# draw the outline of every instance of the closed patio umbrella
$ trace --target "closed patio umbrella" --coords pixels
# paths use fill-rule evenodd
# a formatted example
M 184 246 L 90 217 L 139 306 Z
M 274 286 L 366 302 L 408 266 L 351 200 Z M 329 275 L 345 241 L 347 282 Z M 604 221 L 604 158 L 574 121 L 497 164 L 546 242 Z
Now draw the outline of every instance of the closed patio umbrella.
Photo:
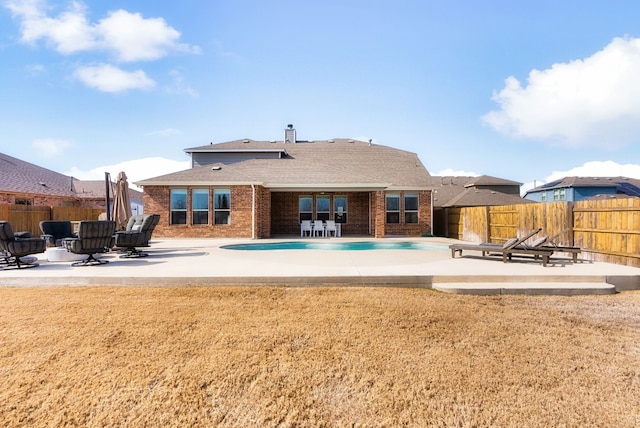
M 127 177 L 125 173 L 121 171 L 117 177 L 116 188 L 113 205 L 113 219 L 116 223 L 116 230 L 124 230 L 130 217 L 132 215 Z

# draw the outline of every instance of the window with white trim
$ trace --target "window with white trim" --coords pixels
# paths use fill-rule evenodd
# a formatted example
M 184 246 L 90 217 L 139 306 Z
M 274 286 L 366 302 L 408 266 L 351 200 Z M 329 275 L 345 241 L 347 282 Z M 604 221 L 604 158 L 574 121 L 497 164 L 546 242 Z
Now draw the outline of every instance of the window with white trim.
M 170 199 L 171 225 L 182 224 L 186 224 L 187 220 L 187 189 L 171 189 Z
M 404 194 L 404 220 L 405 224 L 417 224 L 419 221 L 419 199 L 418 194 Z
M 309 220 L 309 221 L 313 220 L 313 200 L 312 196 L 299 196 L 299 219 L 301 223 L 304 220 Z
M 334 216 L 334 222 L 343 224 L 347 223 L 347 196 L 334 196 L 333 200 Z
M 201 224 L 209 224 L 209 189 L 192 189 L 192 224 L 196 225 Z
M 316 198 L 316 219 L 319 220 L 325 221 L 330 219 L 330 196 L 326 195 L 318 195 Z
M 231 224 L 230 208 L 231 204 L 230 195 L 230 190 L 226 189 L 215 189 L 214 192 L 214 224 Z
M 554 189 L 553 194 L 553 200 L 555 201 L 559 201 L 566 200 L 566 189 L 562 188 L 563 189 Z
M 391 224 L 400 224 L 400 196 L 397 194 L 386 194 L 386 223 Z

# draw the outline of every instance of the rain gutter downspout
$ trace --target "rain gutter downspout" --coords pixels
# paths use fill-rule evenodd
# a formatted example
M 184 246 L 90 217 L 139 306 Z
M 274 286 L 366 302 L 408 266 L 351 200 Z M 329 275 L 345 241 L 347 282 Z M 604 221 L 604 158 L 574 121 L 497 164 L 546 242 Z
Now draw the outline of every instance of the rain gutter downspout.
M 255 221 L 256 195 L 255 185 L 251 183 L 252 193 L 252 239 L 256 239 L 255 234 Z

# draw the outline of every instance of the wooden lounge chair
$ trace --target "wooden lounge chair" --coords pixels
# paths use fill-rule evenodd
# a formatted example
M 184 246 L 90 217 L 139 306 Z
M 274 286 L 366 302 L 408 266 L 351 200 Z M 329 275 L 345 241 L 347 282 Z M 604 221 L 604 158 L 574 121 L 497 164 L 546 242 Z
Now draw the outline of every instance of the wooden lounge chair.
M 494 243 L 468 244 L 461 243 L 449 245 L 453 259 L 457 252 L 461 257 L 463 250 L 474 251 L 480 251 L 483 257 L 489 254 L 501 254 L 504 262 L 511 260 L 513 256 L 524 255 L 531 255 L 542 260 L 542 265 L 545 266 L 548 264 L 550 258 L 554 251 L 552 249 L 540 248 L 539 243 L 536 247 L 532 245 L 528 246 L 524 243 L 526 241 L 541 231 L 541 229 L 537 229 L 519 238 L 511 238 L 502 245 Z
M 557 238 L 567 232 L 569 231 L 566 228 L 565 230 L 557 234 L 552 237 L 548 238 L 546 243 L 540 247 L 544 249 L 549 249 L 555 252 L 560 253 L 566 253 L 571 254 L 572 260 L 573 263 L 577 263 L 577 258 L 581 251 L 581 247 L 569 246 L 565 246 L 557 242 Z

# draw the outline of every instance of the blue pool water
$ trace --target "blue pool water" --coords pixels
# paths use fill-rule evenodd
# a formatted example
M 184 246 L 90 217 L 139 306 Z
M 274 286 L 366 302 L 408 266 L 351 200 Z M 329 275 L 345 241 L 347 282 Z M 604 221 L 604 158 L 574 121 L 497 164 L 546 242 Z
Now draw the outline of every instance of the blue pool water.
M 395 241 L 365 241 L 343 242 L 320 242 L 298 241 L 285 241 L 283 242 L 253 243 L 224 245 L 219 248 L 234 250 L 304 250 L 308 249 L 315 250 L 345 250 L 350 251 L 375 250 L 447 250 L 447 246 L 430 243 Z

